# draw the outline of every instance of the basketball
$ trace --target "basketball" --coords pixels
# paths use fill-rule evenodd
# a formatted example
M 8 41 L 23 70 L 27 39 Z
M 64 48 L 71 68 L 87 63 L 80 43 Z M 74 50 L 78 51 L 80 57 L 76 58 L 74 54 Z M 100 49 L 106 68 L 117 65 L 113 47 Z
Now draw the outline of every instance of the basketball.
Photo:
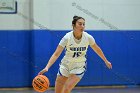
M 32 82 L 33 89 L 38 92 L 44 92 L 48 89 L 50 84 L 49 80 L 46 76 L 42 75 L 39 75 L 35 77 Z

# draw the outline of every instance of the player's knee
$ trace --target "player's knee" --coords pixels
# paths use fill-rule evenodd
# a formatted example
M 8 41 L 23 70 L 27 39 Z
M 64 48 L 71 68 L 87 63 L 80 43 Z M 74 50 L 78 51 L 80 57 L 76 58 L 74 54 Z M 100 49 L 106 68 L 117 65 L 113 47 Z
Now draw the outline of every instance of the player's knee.
M 69 84 L 65 84 L 64 89 L 64 93 L 68 93 L 72 90 L 73 86 L 74 85 Z
M 63 93 L 70 93 L 71 90 L 67 87 L 66 86 L 63 90 Z

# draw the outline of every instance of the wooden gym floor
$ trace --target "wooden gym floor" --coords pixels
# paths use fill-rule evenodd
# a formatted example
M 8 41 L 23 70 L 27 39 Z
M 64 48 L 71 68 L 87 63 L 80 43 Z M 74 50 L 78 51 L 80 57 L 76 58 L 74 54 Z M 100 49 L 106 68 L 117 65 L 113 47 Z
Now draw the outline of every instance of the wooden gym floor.
M 97 87 L 93 86 L 95 87 L 77 87 L 70 93 L 140 93 L 140 87 L 123 87 L 125 86 L 117 87 Z M 0 93 L 37 93 L 39 92 L 35 92 L 32 88 L 0 88 Z M 51 88 L 49 89 L 45 92 L 43 93 L 54 93 L 54 88 Z

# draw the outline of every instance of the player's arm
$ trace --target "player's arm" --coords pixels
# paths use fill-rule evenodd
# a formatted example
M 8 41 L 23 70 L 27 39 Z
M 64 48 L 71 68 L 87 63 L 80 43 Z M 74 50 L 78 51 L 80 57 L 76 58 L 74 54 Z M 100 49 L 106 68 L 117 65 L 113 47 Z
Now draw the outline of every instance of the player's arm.
M 40 70 L 39 74 L 42 74 L 46 72 L 46 70 L 47 72 L 49 68 L 55 63 L 57 59 L 60 55 L 62 52 L 64 48 L 62 46 L 58 45 L 57 49 L 55 51 L 48 62 L 48 63 L 45 68 L 41 71 Z
M 111 63 L 107 60 L 104 54 L 98 45 L 96 43 L 92 45 L 91 46 L 91 47 L 103 60 L 108 68 L 111 69 L 112 67 Z
M 64 48 L 61 46 L 59 44 L 57 48 L 51 57 L 47 65 L 45 66 L 49 69 L 51 67 L 60 55 L 62 52 Z

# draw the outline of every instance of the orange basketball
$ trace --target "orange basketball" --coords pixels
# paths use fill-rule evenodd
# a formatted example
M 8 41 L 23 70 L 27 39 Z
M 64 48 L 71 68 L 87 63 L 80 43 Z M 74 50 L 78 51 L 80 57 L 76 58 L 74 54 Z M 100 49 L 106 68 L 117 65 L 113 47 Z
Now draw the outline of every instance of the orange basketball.
M 42 75 L 39 75 L 35 77 L 32 82 L 32 85 L 35 91 L 40 92 L 44 92 L 48 89 L 50 84 L 49 80 L 46 76 Z

